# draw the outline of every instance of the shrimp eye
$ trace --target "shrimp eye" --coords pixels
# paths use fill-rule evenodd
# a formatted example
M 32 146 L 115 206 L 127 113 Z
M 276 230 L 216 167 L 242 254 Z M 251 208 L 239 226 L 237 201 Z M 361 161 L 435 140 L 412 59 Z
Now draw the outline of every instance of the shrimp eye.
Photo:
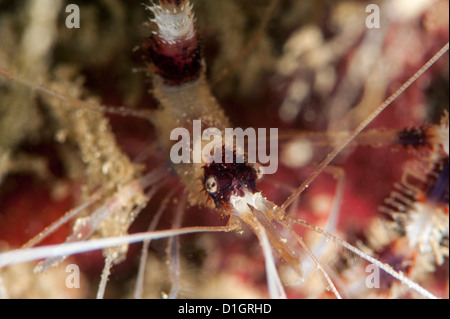
M 256 175 L 256 180 L 261 180 L 264 174 L 264 170 L 263 166 L 258 163 L 254 163 L 252 166 L 253 169 Z
M 212 194 L 217 192 L 218 190 L 218 186 L 217 179 L 213 176 L 209 176 L 206 180 L 204 185 L 208 193 Z

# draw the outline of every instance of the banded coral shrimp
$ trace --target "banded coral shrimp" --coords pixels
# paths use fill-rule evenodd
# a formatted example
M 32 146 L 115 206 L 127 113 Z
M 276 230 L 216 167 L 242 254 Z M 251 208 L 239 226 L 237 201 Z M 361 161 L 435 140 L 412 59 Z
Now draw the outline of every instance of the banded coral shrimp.
M 254 289 L 247 289 L 250 291 L 260 296 L 265 294 L 265 288 L 263 292 L 262 292 L 254 287 L 258 287 L 258 285 L 252 286 L 254 282 L 258 282 L 258 277 L 264 277 L 264 262 L 260 263 L 261 260 L 258 261 L 256 256 L 261 254 L 260 253 L 259 248 L 259 244 L 256 242 L 250 240 L 252 239 L 244 238 L 238 238 L 239 241 L 247 243 L 253 243 L 251 247 L 253 247 L 253 248 L 246 251 L 252 253 L 250 254 L 251 258 L 248 258 L 242 257 L 242 250 L 240 253 L 240 259 L 236 256 L 236 252 L 233 251 L 232 247 L 228 247 L 228 249 L 224 248 L 222 253 L 227 254 L 226 257 L 216 257 L 218 256 L 214 257 L 219 259 L 214 260 L 210 257 L 206 257 L 207 262 L 204 262 L 203 267 L 208 268 L 213 268 L 217 266 L 216 271 L 219 267 L 222 274 L 230 274 L 228 278 L 234 278 L 235 280 L 232 282 L 236 282 L 236 277 L 237 278 L 240 278 L 239 283 L 245 287 L 247 282 L 247 288 L 252 288 Z M 289 41 L 288 41 L 285 47 L 285 53 L 277 59 L 274 59 L 268 64 L 272 64 L 272 69 L 274 66 L 274 61 L 278 60 L 280 64 L 280 76 L 283 76 L 288 78 L 287 84 L 284 86 L 288 88 L 288 90 L 282 94 L 278 93 L 279 95 L 277 96 L 286 96 L 286 98 L 283 102 L 280 113 L 282 118 L 283 116 L 285 120 L 289 119 L 289 114 L 292 114 L 292 110 L 295 112 L 295 110 L 295 106 L 293 110 L 289 105 L 293 105 L 292 101 L 296 101 L 294 100 L 297 99 L 297 104 L 299 105 L 303 104 L 298 99 L 298 97 L 294 96 L 293 96 L 292 92 L 296 92 L 301 91 L 302 85 L 302 78 L 298 78 L 304 74 L 309 74 L 313 73 L 314 70 L 325 72 L 324 74 L 320 74 L 315 77 L 320 78 L 320 75 L 322 75 L 322 80 L 325 73 L 325 78 L 327 77 L 326 75 L 331 73 L 327 73 L 326 71 L 330 71 L 330 69 L 325 68 L 327 67 L 321 68 L 316 66 L 316 69 L 311 70 L 306 70 L 306 72 L 299 72 L 299 70 L 301 70 L 302 65 L 296 65 L 295 62 L 297 57 L 296 56 L 292 57 L 292 52 L 288 51 L 290 50 L 290 46 L 288 45 Z M 285 177 L 286 175 L 286 171 L 282 170 L 280 170 L 279 175 L 277 175 L 272 179 L 267 178 L 266 181 L 267 185 L 265 187 L 267 188 L 262 188 L 264 192 L 268 197 L 271 196 L 276 202 L 278 198 L 280 202 L 285 199 L 287 194 L 291 192 L 299 183 L 299 181 L 303 180 L 304 179 L 300 174 L 302 173 L 297 173 L 295 174 L 299 174 L 298 178 L 296 177 L 294 181 L 291 174 L 291 176 L 289 176 L 289 179 Z M 240 78 L 242 79 L 239 83 L 239 85 L 233 84 L 237 86 L 233 88 L 233 92 L 239 92 L 239 90 L 245 90 L 243 91 L 249 90 L 247 91 L 252 93 L 250 94 L 244 94 L 244 97 L 240 103 L 234 100 L 234 95 L 237 93 L 235 93 L 230 97 L 228 97 L 229 101 L 227 102 L 229 103 L 223 102 L 230 105 L 231 107 L 231 115 L 233 122 L 244 125 L 246 123 L 241 123 L 239 120 L 238 116 L 234 115 L 233 117 L 233 108 L 239 107 L 243 103 L 249 101 L 252 97 L 254 100 L 252 89 L 247 87 L 249 84 L 244 80 L 250 78 L 251 76 L 249 71 L 249 68 L 240 67 L 241 71 Z M 270 103 L 267 104 L 265 112 L 261 112 L 261 107 L 255 102 L 253 102 L 253 107 L 250 105 L 248 108 L 251 120 L 254 121 L 252 125 L 260 127 L 269 126 L 267 125 L 262 125 L 264 119 L 260 119 L 265 116 L 266 112 L 271 111 L 273 114 L 273 110 L 270 110 Z M 306 110 L 300 110 L 297 112 L 301 113 L 305 113 L 300 117 L 306 120 L 304 120 L 306 124 L 304 127 L 308 127 L 308 123 L 309 123 L 314 120 L 315 116 L 318 123 L 316 128 L 320 128 L 324 129 L 324 125 L 328 125 L 328 123 L 329 119 L 319 117 L 319 115 L 315 114 L 311 110 L 307 108 Z M 107 52 L 109 54 L 114 54 L 110 51 L 115 51 L 110 48 L 115 48 L 121 44 L 117 42 L 107 43 L 109 38 L 109 37 L 105 37 L 104 41 L 106 42 L 101 44 L 101 48 L 105 47 L 105 52 L 97 52 L 99 57 L 95 57 L 96 60 L 101 61 L 101 57 L 102 58 L 108 59 L 105 57 Z M 231 2 L 230 2 L 226 4 L 220 4 L 224 6 L 225 6 L 227 11 L 231 12 L 244 12 L 247 14 L 242 14 L 238 15 L 243 19 L 245 21 L 240 23 L 244 24 L 246 23 L 245 16 L 250 12 L 244 11 L 246 10 L 244 7 L 240 6 L 235 3 Z M 117 9 L 121 7 L 120 2 L 116 1 L 112 1 L 110 2 L 106 2 L 105 6 L 109 11 L 110 9 L 111 15 L 115 14 L 114 15 L 119 21 L 121 16 L 123 21 L 123 14 L 120 14 L 121 9 Z M 261 58 L 262 53 L 260 52 L 266 53 L 270 52 L 271 48 L 268 48 L 268 44 L 264 42 L 266 41 L 270 41 L 270 37 L 268 38 L 261 39 L 262 43 L 259 48 L 264 51 L 255 52 L 256 57 L 260 53 L 259 59 L 261 59 L 261 61 L 257 63 L 263 66 L 264 66 L 264 63 L 263 63 L 266 58 Z M 236 38 L 238 34 L 237 30 L 244 30 L 246 27 L 246 25 L 239 25 L 239 21 L 235 21 L 234 20 L 235 24 L 230 26 L 228 24 L 226 29 L 238 28 L 234 32 Z M 208 18 L 209 16 L 212 21 L 214 19 L 211 17 L 217 17 L 218 13 L 220 15 L 222 14 L 222 10 L 217 10 L 217 8 L 210 8 L 211 11 L 207 12 L 209 13 L 204 15 Z M 219 96 L 222 94 L 226 94 L 222 92 L 226 92 L 232 89 L 228 88 L 233 85 L 232 82 L 227 84 L 226 82 L 224 85 L 222 81 L 220 85 L 220 90 L 218 94 Z M 237 270 L 238 266 L 235 266 L 241 264 L 244 262 L 255 266 L 259 264 L 260 265 L 256 268 L 257 267 L 252 267 L 252 271 L 250 271 L 254 273 L 250 273 L 246 268 L 249 269 L 246 267 L 241 267 L 244 268 L 238 271 Z M 58 137 L 60 141 L 65 141 L 64 140 L 68 133 L 66 130 L 58 130 L 59 134 L 56 136 Z M 221 40 L 226 42 L 224 43 L 231 45 L 231 42 L 227 38 L 224 30 L 220 28 L 220 22 L 219 24 L 218 22 L 219 26 L 216 27 L 219 29 L 218 33 L 220 32 L 224 32 L 222 35 L 223 38 L 225 38 Z M 388 190 L 392 183 L 392 179 L 391 178 L 383 177 L 384 183 L 389 186 L 384 187 Z M 210 6 L 214 7 L 213 5 L 206 3 L 201 4 L 201 3 L 197 5 L 200 7 L 200 10 L 205 9 L 203 10 L 208 10 L 208 6 Z M 256 63 L 254 59 L 258 60 L 258 58 L 251 58 L 250 56 L 249 61 L 246 62 L 246 66 L 250 67 Z M 322 49 L 326 49 L 326 43 L 331 44 L 333 43 L 332 39 L 334 38 L 330 35 L 327 35 L 331 38 L 325 38 L 323 43 L 324 43 L 325 48 Z M 256 3 L 252 3 L 251 6 L 254 11 L 253 15 L 257 15 L 258 9 L 261 10 L 260 9 Z M 111 33 L 110 37 L 113 38 L 116 37 L 120 38 L 120 35 L 122 34 L 122 41 L 123 39 L 123 33 L 116 33 L 118 32 L 110 31 Z M 73 84 L 77 82 L 69 82 L 65 84 L 69 87 L 67 89 L 76 90 L 76 86 L 77 85 Z M 295 2 L 291 2 L 293 3 L 289 3 L 288 7 L 290 6 L 296 8 L 297 6 L 297 10 L 293 10 L 290 12 L 299 12 L 298 7 L 299 5 Z M 329 13 L 333 12 L 337 12 L 336 15 L 337 15 L 336 19 L 340 18 L 339 17 L 339 12 L 338 8 L 332 8 L 334 9 L 329 9 Z M 93 182 L 94 186 L 90 185 L 90 191 L 94 191 L 97 186 L 97 184 L 100 182 L 96 181 L 98 182 Z M 286 71 L 286 66 L 290 64 L 286 62 L 294 63 L 294 66 L 288 67 L 287 69 L 293 71 L 293 73 L 290 73 Z M 106 162 L 101 162 L 100 168 L 105 168 L 106 171 L 110 171 L 108 169 L 108 165 L 105 166 Z M 424 21 L 426 16 L 428 16 L 423 13 L 419 14 L 421 21 Z M 302 29 L 303 32 L 317 32 L 317 30 L 311 30 L 311 28 L 307 29 Z M 347 59 L 351 60 L 349 56 L 350 55 L 351 55 L 347 50 L 346 53 L 342 53 L 346 58 Z M 214 39 L 206 33 L 205 39 L 205 43 L 208 39 L 214 41 Z M 304 201 L 308 201 L 307 193 L 304 194 L 306 195 L 302 195 L 302 202 Z M 289 12 L 289 10 L 288 9 L 283 7 L 285 9 L 280 9 L 280 13 L 278 14 Z M 105 97 L 105 103 L 102 104 L 110 104 L 109 99 L 113 99 L 114 97 L 109 98 Z M 325 191 L 321 194 L 314 194 L 319 196 L 314 196 L 314 197 L 319 199 L 320 195 L 328 194 Z M 37 174 L 42 171 L 42 167 L 40 170 L 38 166 L 38 169 L 32 174 Z M 292 164 L 292 161 L 287 160 L 291 166 L 296 165 L 295 161 L 294 160 Z M 141 12 L 143 7 L 139 7 L 139 11 L 136 8 L 136 11 L 130 11 L 130 12 Z M 236 39 L 237 44 L 236 44 L 239 48 L 239 45 L 243 46 L 245 44 L 240 43 L 240 45 L 238 39 Z M 290 87 L 295 86 L 295 84 L 298 89 L 297 91 L 290 89 Z M 58 184 L 57 182 L 51 181 L 54 183 L 52 188 L 55 189 Z M 69 153 L 68 158 L 77 158 L 74 155 Z M 279 185 L 281 186 L 278 188 L 274 187 L 277 185 L 276 180 L 280 180 Z M 292 24 L 289 26 L 285 26 L 286 29 L 290 29 L 293 30 Z M 358 47 L 356 42 L 349 42 L 354 46 Z M 312 134 L 313 137 L 320 137 L 320 134 Z M 354 195 L 355 199 L 356 198 L 363 195 L 359 192 L 357 196 Z M 194 288 L 200 290 L 198 284 L 199 286 L 199 282 L 196 282 L 197 286 Z M 141 41 L 143 40 L 138 40 L 134 42 L 134 44 L 143 42 Z M 135 135 L 139 134 L 135 129 L 133 132 L 134 136 Z M 89 120 L 97 124 L 99 120 Z M 159 286 L 156 290 L 160 291 L 165 289 L 163 289 Z M 300 36 L 300 38 L 296 40 L 301 42 L 301 33 L 297 35 Z M 352 165 L 356 166 L 355 165 L 349 161 L 349 168 Z M 360 18 L 364 20 L 366 16 L 365 14 Z M 256 17 L 250 15 L 249 19 L 253 19 Z M 227 263 L 223 261 L 226 259 L 227 259 L 231 260 Z M 351 238 L 351 235 L 347 235 L 344 237 L 348 238 Z M 344 91 L 345 93 L 346 89 L 345 88 L 340 90 L 340 92 Z M 128 144 L 129 146 L 127 147 L 132 148 L 133 144 Z M 293 39 L 297 34 L 293 33 L 292 34 Z M 119 113 L 126 113 L 119 110 L 116 111 Z M 307 259 L 309 257 L 305 256 L 301 258 L 303 259 Z M 331 30 L 326 31 L 326 30 L 322 32 L 325 34 Z M 69 42 L 74 42 L 74 40 L 70 38 Z M 94 51 L 92 51 L 88 50 L 88 55 Z M 291 117 L 296 117 L 295 113 L 291 115 Z M 20 165 L 16 165 L 17 169 L 20 169 Z M 351 180 L 351 176 L 346 176 L 347 181 L 350 177 Z M 387 196 L 388 193 L 384 194 L 382 198 Z M 144 21 L 145 19 L 143 18 L 139 20 L 137 21 Z M 220 61 L 220 60 L 219 56 L 216 56 L 218 61 Z M 75 168 L 72 169 L 76 169 L 76 165 L 77 164 L 72 164 Z M 311 186 L 311 190 L 312 192 L 313 188 L 314 183 Z M 213 255 L 211 250 L 209 250 L 209 254 Z M 350 9 L 344 9 L 347 10 L 352 10 L 352 8 L 350 4 Z M 108 97 L 108 94 L 103 93 L 103 95 Z M 25 166 L 25 168 L 32 169 L 32 167 L 29 167 Z M 374 199 L 374 203 L 375 202 L 379 203 L 379 201 Z M 96 7 L 96 5 L 92 5 L 92 9 Z M 129 66 L 127 67 L 123 67 L 129 70 L 130 68 Z M 130 81 L 132 80 L 126 80 L 130 83 L 135 83 Z M 101 183 L 105 183 L 105 181 L 101 179 Z M 247 236 L 248 231 L 246 231 L 244 235 Z M 261 271 L 255 271 L 255 269 L 261 269 Z M 435 44 L 433 43 L 429 45 L 432 47 Z M 213 48 L 209 48 L 209 50 L 213 51 L 214 47 Z M 219 11 L 219 13 L 216 12 L 214 16 L 214 10 L 215 11 Z M 295 43 L 295 41 L 291 41 L 290 44 Z M 293 124 L 292 123 L 292 127 L 298 127 Z M 265 280 L 263 280 L 259 279 L 261 282 L 265 282 Z M 202 294 L 197 291 L 195 292 L 200 295 Z M 426 12 L 427 15 L 431 14 L 430 12 Z M 136 25 L 135 21 L 132 22 L 132 24 Z M 285 34 L 283 38 L 283 39 L 287 38 Z M 319 87 L 321 87 L 319 82 L 317 79 Z M 227 101 L 227 98 L 222 98 L 225 100 L 223 101 Z M 132 124 L 134 128 L 137 124 Z M 364 175 L 367 175 L 367 171 L 365 171 Z M 389 173 L 384 172 L 384 174 L 389 175 Z M 201 276 L 206 276 L 204 272 Z M 136 120 L 133 120 L 133 123 L 137 123 L 136 122 Z M 204 286 L 205 291 L 208 287 Z M 130 13 L 129 16 L 133 16 L 134 15 Z M 44 172 L 43 176 L 44 175 L 49 174 Z M 289 19 L 295 19 L 296 18 L 292 17 Z M 346 28 L 346 31 L 343 33 L 348 32 L 349 32 Z M 228 46 L 221 45 L 225 48 Z M 367 180 L 366 178 L 366 183 L 370 183 Z M 253 29 L 248 33 L 252 33 Z M 318 42 L 316 42 L 312 44 L 318 44 Z M 241 70 L 245 69 L 248 71 L 243 71 Z M 91 78 L 95 76 L 91 74 Z M 357 119 L 354 123 L 358 123 Z M 66 126 L 69 124 L 65 123 L 64 125 Z M 37 161 L 31 161 L 37 163 L 39 162 Z M 211 241 L 210 237 L 207 241 Z M 225 265 L 217 265 L 219 264 L 223 264 L 225 263 Z M 317 40 L 318 39 L 313 37 L 313 39 Z M 278 41 L 283 42 L 285 41 L 282 41 L 278 39 Z M 208 51 L 208 48 L 206 48 L 205 51 Z M 422 52 L 423 55 L 425 55 L 425 52 Z M 291 58 L 291 61 L 288 60 L 288 58 Z M 411 122 L 407 125 L 412 125 Z M 124 166 L 128 167 L 129 166 L 124 164 Z M 354 168 L 351 168 L 356 171 L 358 171 Z M 214 87 L 216 88 L 219 86 L 217 85 Z M 350 172 L 354 172 L 353 171 L 349 169 Z M 132 176 L 134 174 L 128 173 Z M 107 196 L 104 194 L 99 194 L 105 196 Z M 22 241 L 19 243 L 21 244 L 24 242 Z M 320 155 L 315 155 L 318 156 L 320 159 Z M 345 10 L 341 8 L 340 8 L 340 10 Z M 198 17 L 201 14 L 197 14 Z M 293 25 L 297 26 L 299 25 L 294 24 Z M 107 33 L 107 30 L 103 31 Z M 217 39 L 221 39 L 219 36 Z M 81 46 L 80 49 L 84 49 Z M 355 52 L 349 49 L 347 49 L 353 52 Z M 93 58 L 92 55 L 90 58 L 94 59 Z M 293 83 L 290 86 L 289 83 Z M 259 93 L 263 93 L 260 90 Z M 233 104 L 237 104 L 234 107 Z M 299 133 L 295 132 L 293 133 L 297 134 Z M 378 149 L 377 152 L 381 152 Z M 347 173 L 347 175 L 352 175 L 348 173 Z M 286 183 L 286 180 L 290 181 Z M 316 187 L 320 188 L 320 185 Z M 305 203 L 301 203 L 302 206 Z M 306 209 L 302 210 L 306 212 Z M 93 20 L 94 22 L 93 23 L 95 24 L 95 20 Z M 256 249 L 257 253 L 254 252 Z M 239 289 L 241 292 L 242 294 L 242 290 Z M 278 49 L 281 51 L 280 47 Z M 238 51 L 240 50 L 236 49 L 234 49 Z M 313 52 L 315 53 L 319 52 L 318 50 L 317 52 Z M 32 235 L 28 237 L 29 239 Z M 262 74 L 260 73 L 255 73 L 258 74 Z M 95 200 L 95 197 L 92 199 Z M 212 32 L 210 28 L 210 32 Z M 420 59 L 418 58 L 418 60 L 422 60 Z M 98 82 L 102 82 L 104 81 L 100 81 Z M 342 112 L 344 111 L 340 111 L 338 112 Z M 301 121 L 297 120 L 297 122 Z M 294 124 L 298 125 L 298 123 Z M 340 129 L 342 130 L 342 126 Z M 112 142 L 110 143 L 114 143 L 116 142 Z M 314 182 L 318 183 L 318 181 Z M 377 188 L 381 188 L 383 187 L 379 187 Z M 341 218 L 343 218 L 342 216 L 341 214 Z M 219 238 L 223 238 L 225 237 L 221 237 Z M 234 244 L 238 241 L 232 243 L 234 243 Z M 218 243 L 216 242 L 216 244 L 220 244 Z M 234 288 L 237 290 L 235 286 Z M 357 36 L 354 35 L 356 38 Z M 144 147 L 140 148 L 143 149 Z M 211 291 L 211 287 L 210 290 L 208 291 Z M 267 34 L 270 35 L 270 33 Z M 352 47 L 352 45 L 349 46 Z M 362 48 L 364 48 L 363 45 Z M 255 77 L 255 75 L 252 76 Z M 279 86 L 278 89 L 280 89 Z M 117 135 L 120 136 L 120 134 Z M 344 207 L 343 210 L 345 210 Z M 202 244 L 205 245 L 205 243 Z M 42 5 L 41 3 L 40 6 Z M 123 9 L 125 8 L 124 6 Z M 240 19 L 235 19 L 238 20 Z M 221 20 L 216 20 L 219 21 Z M 436 31 L 437 32 L 440 30 Z M 86 31 L 89 32 L 91 31 Z M 125 56 L 127 55 L 126 53 Z M 261 71 L 256 71 L 259 72 Z M 331 74 L 333 73 L 332 71 Z M 260 84 L 261 86 L 261 81 Z M 354 94 L 357 95 L 359 94 Z M 315 97 L 311 98 L 312 99 Z M 347 103 L 342 103 L 345 104 Z M 19 116 L 20 118 L 20 113 Z M 237 118 L 232 118 L 235 117 Z M 281 128 L 281 123 L 280 126 Z M 332 129 L 331 127 L 330 130 Z M 84 132 L 86 131 L 81 131 Z M 122 175 L 117 175 L 120 176 Z M 132 179 L 135 177 L 131 178 Z M 329 183 L 324 183 L 327 184 Z M 334 188 L 333 191 L 334 193 Z M 354 210 L 353 208 L 352 211 Z M 302 215 L 303 217 L 303 212 Z

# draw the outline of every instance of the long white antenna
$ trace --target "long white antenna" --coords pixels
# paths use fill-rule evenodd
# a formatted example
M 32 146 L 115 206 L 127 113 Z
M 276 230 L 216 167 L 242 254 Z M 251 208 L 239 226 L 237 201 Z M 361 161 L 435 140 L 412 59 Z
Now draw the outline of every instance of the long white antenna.
M 421 76 L 425 72 L 443 55 L 449 50 L 449 43 L 447 42 L 434 56 L 411 77 L 394 93 L 389 97 L 380 105 L 365 119 L 354 130 L 351 134 L 347 137 L 331 152 L 327 156 L 319 165 L 315 171 L 306 179 L 294 193 L 290 195 L 286 201 L 282 204 L 281 209 L 285 210 L 310 184 L 336 157 L 339 153 L 363 131 L 377 116 Z

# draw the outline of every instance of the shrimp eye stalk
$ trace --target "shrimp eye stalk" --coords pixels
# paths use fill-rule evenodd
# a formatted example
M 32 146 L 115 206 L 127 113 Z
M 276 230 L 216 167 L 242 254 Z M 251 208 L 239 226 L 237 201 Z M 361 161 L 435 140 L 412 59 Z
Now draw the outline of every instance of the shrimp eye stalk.
M 263 178 L 264 174 L 264 169 L 262 165 L 258 163 L 254 163 L 252 166 L 252 167 L 254 171 L 256 176 L 256 180 L 261 180 Z
M 218 190 L 218 186 L 217 179 L 213 176 L 209 176 L 206 180 L 204 185 L 208 193 L 212 194 L 217 193 L 219 189 Z

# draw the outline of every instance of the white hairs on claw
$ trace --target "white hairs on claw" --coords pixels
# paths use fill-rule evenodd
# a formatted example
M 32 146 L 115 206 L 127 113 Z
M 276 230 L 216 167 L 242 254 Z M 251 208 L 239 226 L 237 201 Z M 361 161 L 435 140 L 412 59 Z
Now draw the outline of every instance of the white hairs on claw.
M 193 5 L 189 3 L 178 8 L 174 8 L 173 11 L 163 8 L 159 5 L 146 6 L 148 10 L 152 11 L 154 14 L 154 18 L 149 21 L 156 23 L 158 27 L 158 31 L 157 34 L 161 40 L 170 44 L 174 44 L 178 41 L 191 39 L 195 34 L 195 25 L 194 27 L 195 20 L 193 12 Z

